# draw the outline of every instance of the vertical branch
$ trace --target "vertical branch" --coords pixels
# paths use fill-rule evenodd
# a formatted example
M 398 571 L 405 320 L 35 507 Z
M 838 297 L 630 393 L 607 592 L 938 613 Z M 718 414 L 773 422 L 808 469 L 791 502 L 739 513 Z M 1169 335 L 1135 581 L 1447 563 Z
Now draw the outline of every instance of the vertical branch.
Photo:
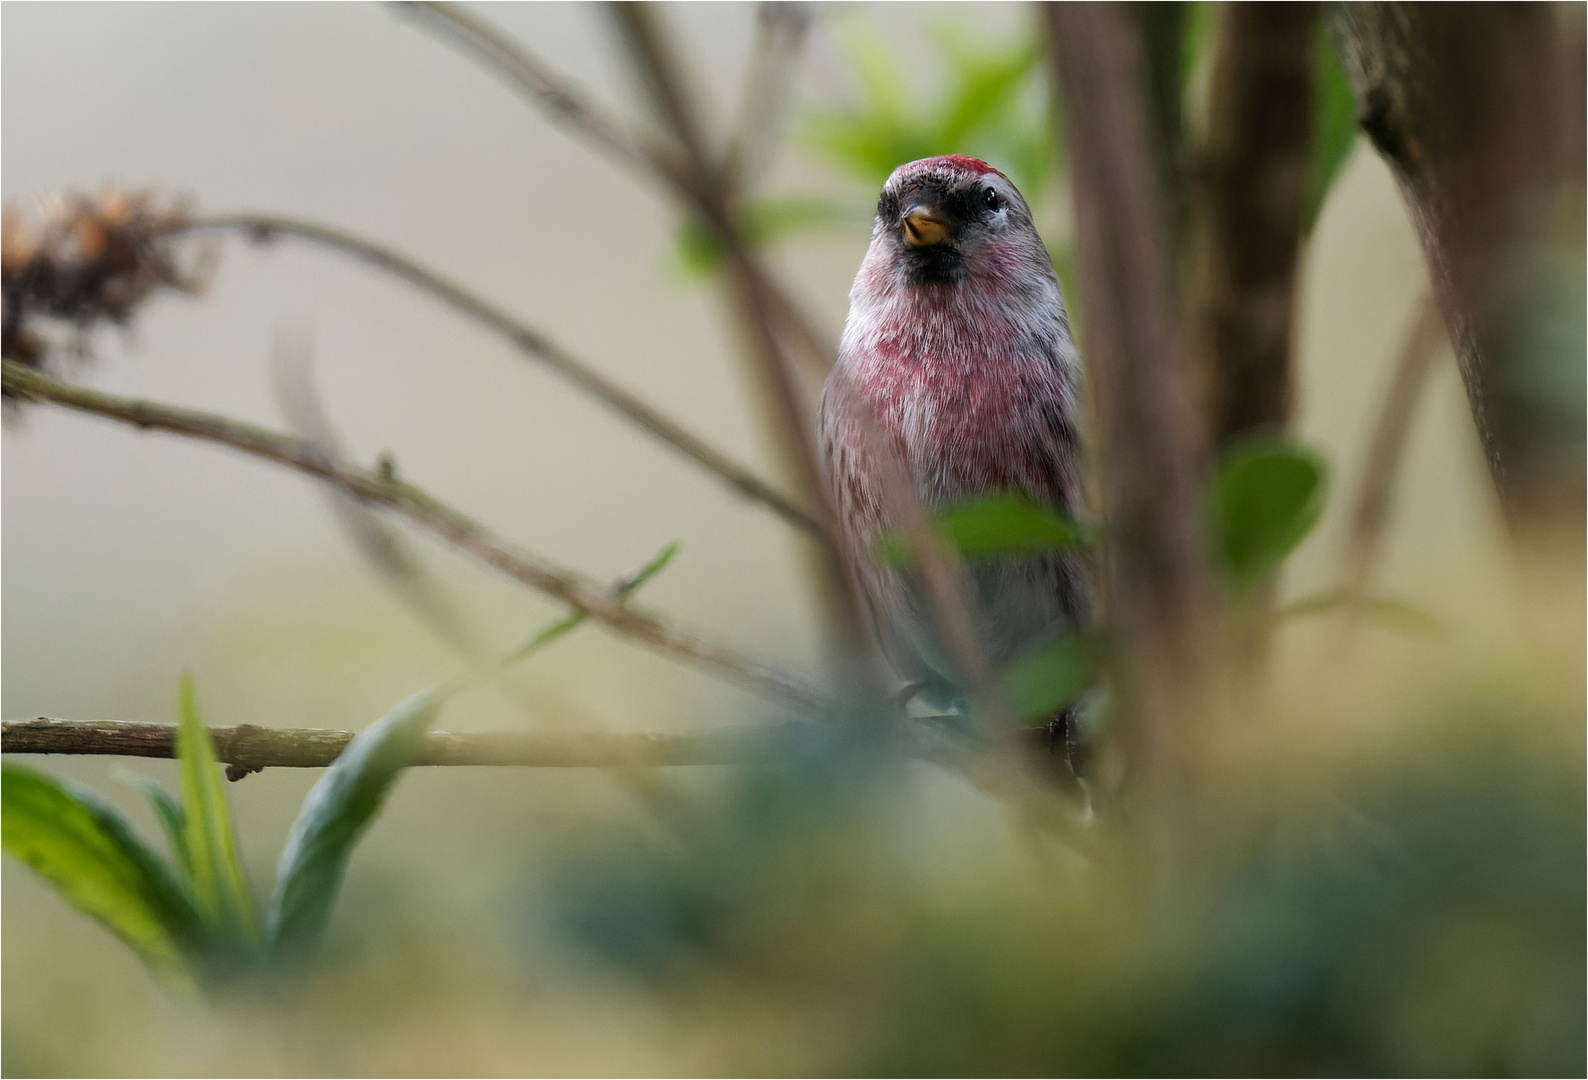
M 819 601 L 832 644 L 834 669 L 864 683 L 872 669 L 863 616 L 844 563 L 830 500 L 819 466 L 812 421 L 786 341 L 809 348 L 808 330 L 792 306 L 751 253 L 738 224 L 735 203 L 706 148 L 702 125 L 667 38 L 650 5 L 627 2 L 611 5 L 623 38 L 681 149 L 690 184 L 687 203 L 726 252 L 730 295 L 754 359 L 753 370 L 770 426 L 790 471 L 807 504 L 816 507 L 821 529 L 815 568 Z
M 1173 726 L 1191 705 L 1179 692 L 1192 683 L 1194 628 L 1208 597 L 1197 508 L 1199 457 L 1175 330 L 1153 165 L 1149 152 L 1136 42 L 1112 4 L 1050 4 L 1046 8 L 1048 30 L 1073 164 L 1080 285 L 1086 308 L 1086 358 L 1098 397 L 1105 510 L 1114 537 L 1110 621 L 1121 644 L 1126 712 L 1125 748 L 1149 776 L 1162 774 L 1172 758 Z
M 1172 0 L 1137 0 L 1126 5 L 1142 43 L 1153 157 L 1158 171 L 1158 190 L 1163 203 L 1165 226 L 1170 246 L 1177 252 L 1183 240 L 1188 206 L 1184 145 L 1183 66 L 1188 5 Z
M 1477 431 L 1511 528 L 1551 518 L 1581 525 L 1584 487 L 1580 401 L 1554 401 L 1537 389 L 1552 362 L 1581 365 L 1581 357 L 1552 357 L 1539 347 L 1535 327 L 1562 283 L 1557 271 L 1561 256 L 1581 268 L 1583 219 L 1581 42 L 1563 49 L 1563 39 L 1581 39 L 1581 27 L 1564 23 L 1570 13 L 1552 5 L 1477 3 L 1470 5 L 1364 3 L 1341 6 L 1338 26 L 1345 68 L 1356 96 L 1361 125 L 1394 171 L 1425 253 L 1438 304 L 1455 350 Z M 1581 284 L 1565 286 L 1579 304 Z
M 813 19 L 808 5 L 800 3 L 763 0 L 757 6 L 757 36 L 738 117 L 723 157 L 722 168 L 725 189 L 737 198 L 751 189 L 769 162 L 787 124 L 797 59 Z
M 1195 161 L 1187 287 L 1189 340 L 1201 376 L 1208 441 L 1214 448 L 1252 430 L 1286 425 L 1292 413 L 1294 320 L 1298 260 L 1311 181 L 1312 47 L 1317 11 L 1311 3 L 1267 4 L 1220 4 L 1218 11 L 1206 141 Z

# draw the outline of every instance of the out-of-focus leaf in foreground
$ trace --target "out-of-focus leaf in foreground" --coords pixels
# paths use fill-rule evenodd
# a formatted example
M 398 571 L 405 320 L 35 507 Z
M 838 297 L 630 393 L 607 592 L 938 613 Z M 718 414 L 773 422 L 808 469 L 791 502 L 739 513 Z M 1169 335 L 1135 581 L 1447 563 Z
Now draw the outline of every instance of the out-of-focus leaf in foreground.
M 1355 148 L 1357 131 L 1356 104 L 1349 83 L 1329 36 L 1321 24 L 1315 32 L 1313 122 L 1313 173 L 1311 190 L 1304 220 L 1304 230 L 1310 232 L 1315 224 L 1334 182 Z
M 1090 648 L 1085 638 L 1071 633 L 1049 639 L 1028 650 L 1012 662 L 1003 674 L 1002 685 L 1010 706 L 1019 716 L 1029 719 L 1045 719 L 1053 716 L 1076 699 L 1091 681 L 1094 667 Z
M 1266 580 L 1315 525 L 1323 510 L 1327 475 L 1326 464 L 1317 453 L 1290 441 L 1261 437 L 1239 443 L 1224 454 L 1210 486 L 1206 510 L 1211 549 L 1217 566 L 1237 590 L 1249 590 Z
M 5 762 L 0 787 L 0 832 L 6 853 L 23 862 L 52 884 L 67 902 L 100 921 L 127 944 L 162 978 L 179 987 L 191 987 L 183 955 L 204 937 L 200 917 L 165 863 L 134 833 L 120 814 L 87 792 L 26 767 Z
M 969 560 L 1037 554 L 1089 546 L 1097 539 L 1096 529 L 1022 496 L 1010 494 L 997 494 L 947 509 L 936 516 L 934 522 L 938 535 L 964 558 Z M 888 530 L 877 541 L 878 555 L 885 564 L 896 566 L 908 562 L 912 555 L 909 539 L 900 530 Z
M 341 884 L 354 845 L 375 816 L 399 773 L 411 763 L 446 694 L 431 690 L 408 697 L 385 716 L 358 734 L 310 791 L 293 826 L 278 863 L 277 881 L 265 935 L 273 957 L 292 960 L 306 956 L 320 940 Z
M 239 861 L 225 794 L 210 735 L 197 711 L 191 677 L 184 675 L 180 683 L 177 746 L 180 768 L 183 816 L 183 845 L 192 893 L 207 924 L 222 938 L 228 938 L 242 949 L 258 941 L 258 928 L 251 894 Z

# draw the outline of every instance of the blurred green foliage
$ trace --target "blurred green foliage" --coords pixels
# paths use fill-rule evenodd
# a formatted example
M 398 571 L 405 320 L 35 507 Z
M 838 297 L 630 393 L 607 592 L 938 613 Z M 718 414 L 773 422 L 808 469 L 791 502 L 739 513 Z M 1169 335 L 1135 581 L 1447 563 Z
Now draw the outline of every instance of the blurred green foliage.
M 166 835 L 173 862 L 168 864 L 143 841 L 120 814 L 89 793 L 24 766 L 4 763 L 4 850 L 32 867 L 72 905 L 101 921 L 136 952 L 166 984 L 184 995 L 198 988 L 213 989 L 286 958 L 300 958 L 317 942 L 341 883 L 351 851 L 401 769 L 410 762 L 440 703 L 437 694 L 416 695 L 357 735 L 310 792 L 281 857 L 276 894 L 263 929 L 239 861 L 226 798 L 209 733 L 196 711 L 191 680 L 183 677 L 179 698 L 178 753 L 182 795 L 180 801 L 152 782 L 140 782 Z
M 1531 719 L 1459 705 L 1432 719 L 1426 738 L 1315 761 L 1306 785 L 1289 784 L 1267 763 L 1248 776 L 1233 775 L 1191 815 L 1168 803 L 1146 811 L 1151 827 L 1100 832 L 1032 842 L 1049 849 L 1048 870 L 1032 878 L 1002 878 L 965 850 L 924 848 L 915 820 L 949 795 L 913 776 L 885 747 L 837 729 L 786 746 L 779 761 L 739 771 L 664 815 L 661 836 L 622 829 L 579 833 L 533 894 L 507 912 L 530 941 L 549 933 L 576 964 L 587 963 L 680 1009 L 756 1001 L 819 1016 L 831 1054 L 818 1069 L 849 1075 L 1226 1075 L 1575 1074 L 1584 1068 L 1583 786 L 1579 764 L 1532 741 Z
M 947 508 L 934 516 L 934 530 L 963 559 L 974 560 L 1004 556 L 1030 554 L 1092 546 L 1097 540 L 1098 529 L 1017 494 L 996 494 Z M 876 556 L 885 564 L 898 567 L 913 558 L 909 538 L 898 529 L 884 531 L 877 539 Z
M 985 159 L 1002 169 L 1032 201 L 1047 193 L 1055 158 L 1046 89 L 1041 66 L 1042 44 L 1034 29 L 1001 44 L 980 43 L 965 27 L 941 20 L 932 27 L 932 39 L 943 68 L 940 84 L 924 94 L 908 86 L 884 40 L 867 25 L 855 19 L 844 25 L 842 39 L 858 83 L 859 98 L 849 110 L 812 109 L 802 118 L 801 138 L 875 191 L 899 164 L 927 157 L 957 153 Z
M 1214 562 L 1230 584 L 1240 591 L 1248 591 L 1269 579 L 1321 517 L 1326 493 L 1327 467 L 1319 454 L 1296 443 L 1270 436 L 1260 436 L 1237 443 L 1224 452 L 1211 481 L 1206 502 L 1207 528 Z

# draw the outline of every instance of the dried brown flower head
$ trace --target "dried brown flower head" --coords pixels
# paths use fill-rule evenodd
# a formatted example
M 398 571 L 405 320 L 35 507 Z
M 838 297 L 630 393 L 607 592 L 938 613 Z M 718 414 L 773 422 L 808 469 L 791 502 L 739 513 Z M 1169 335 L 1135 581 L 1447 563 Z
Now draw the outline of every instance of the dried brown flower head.
M 0 225 L 0 353 L 7 359 L 38 368 L 64 348 L 83 356 L 90 331 L 106 323 L 125 325 L 142 302 L 163 288 L 194 294 L 201 290 L 213 261 L 213 249 L 201 244 L 178 245 L 177 235 L 189 219 L 180 203 L 148 191 L 130 192 L 107 189 L 94 198 L 74 192 L 37 197 L 27 209 L 7 204 Z

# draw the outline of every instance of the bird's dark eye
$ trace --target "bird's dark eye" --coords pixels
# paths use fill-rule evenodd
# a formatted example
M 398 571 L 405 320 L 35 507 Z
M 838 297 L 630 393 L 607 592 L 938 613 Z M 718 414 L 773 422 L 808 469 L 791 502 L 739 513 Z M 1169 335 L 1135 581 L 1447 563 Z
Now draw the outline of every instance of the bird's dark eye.
M 983 202 L 985 207 L 990 211 L 996 211 L 1002 207 L 1002 201 L 996 191 L 991 188 L 986 188 L 983 193 Z

